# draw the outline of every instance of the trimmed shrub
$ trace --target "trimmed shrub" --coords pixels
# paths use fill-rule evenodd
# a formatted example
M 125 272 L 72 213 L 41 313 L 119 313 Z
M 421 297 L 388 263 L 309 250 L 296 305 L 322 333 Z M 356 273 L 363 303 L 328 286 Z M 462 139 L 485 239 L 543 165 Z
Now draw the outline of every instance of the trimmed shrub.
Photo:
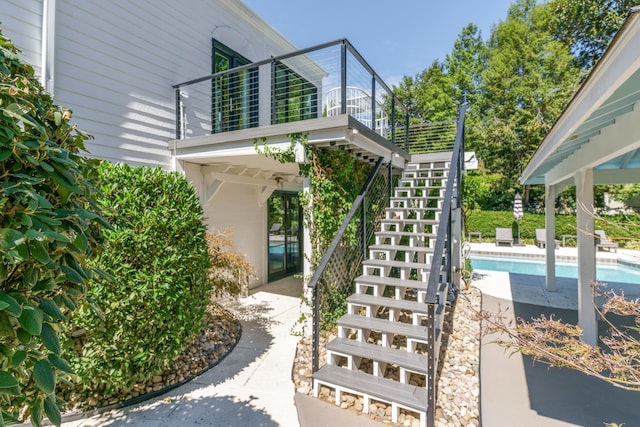
M 210 284 L 206 273 L 210 264 L 202 209 L 194 189 L 181 174 L 150 168 L 104 163 L 99 169 L 104 197 L 100 201 L 113 226 L 113 230 L 106 233 L 107 247 L 95 266 L 114 277 L 112 281 L 99 277 L 91 283 L 89 294 L 97 307 L 87 304 L 79 308 L 71 321 L 75 328 L 70 333 L 65 347 L 72 365 L 84 385 L 92 389 L 103 387 L 110 391 L 127 388 L 136 382 L 148 380 L 170 364 L 186 347 L 201 329 L 206 309 L 210 301 Z
M 39 426 L 44 414 L 57 426 L 61 421 L 60 410 L 55 395 L 56 385 L 61 378 L 72 371 L 61 355 L 59 336 L 63 322 L 84 296 L 87 281 L 95 273 L 86 263 L 100 251 L 102 243 L 101 226 L 105 224 L 92 198 L 95 194 L 92 161 L 79 154 L 88 136 L 70 124 L 71 112 L 55 106 L 35 77 L 32 67 L 22 63 L 13 44 L 0 33 L 0 409 L 0 426 L 30 417 L 34 425 Z

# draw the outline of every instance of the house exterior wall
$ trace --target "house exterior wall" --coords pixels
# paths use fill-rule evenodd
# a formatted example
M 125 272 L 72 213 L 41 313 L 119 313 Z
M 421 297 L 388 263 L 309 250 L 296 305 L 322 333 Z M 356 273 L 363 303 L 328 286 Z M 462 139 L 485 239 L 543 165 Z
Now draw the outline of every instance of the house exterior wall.
M 238 0 L 177 0 L 173 1 L 135 0 L 0 0 L 0 21 L 5 35 L 24 51 L 23 57 L 41 75 L 43 22 L 53 22 L 55 37 L 49 48 L 54 59 L 53 92 L 56 103 L 73 110 L 73 120 L 81 128 L 95 137 L 86 143 L 89 155 L 115 162 L 183 169 L 172 161 L 172 153 L 167 149 L 168 141 L 175 139 L 175 84 L 210 74 L 212 70 L 212 37 L 253 62 L 295 50 L 294 46 Z M 267 283 L 266 203 L 260 204 L 256 186 L 226 183 L 212 203 L 203 206 L 209 229 L 233 228 L 236 251 L 246 255 L 260 277 L 252 285 Z M 203 196 L 204 177 L 199 166 L 191 164 L 182 170 Z M 54 19 L 46 20 L 45 1 L 54 8 Z M 271 108 L 269 102 L 260 108 Z
M 23 51 L 22 58 L 28 63 L 33 66 L 37 75 L 41 75 L 42 31 L 42 14 L 43 4 L 42 0 L 0 0 L 0 25 L 5 36 L 10 38 L 15 45 Z
M 205 216 L 209 230 L 223 230 L 227 228 L 233 230 L 234 250 L 243 254 L 256 271 L 257 279 L 250 283 L 250 288 L 267 283 L 268 278 L 267 263 L 267 234 L 266 230 L 267 204 L 259 205 L 258 187 L 228 183 L 224 183 L 209 205 L 205 205 Z
M 187 0 L 167 2 L 140 0 L 133 2 L 126 0 L 55 0 L 55 59 L 54 94 L 56 103 L 72 109 L 78 126 L 93 135 L 94 139 L 86 144 L 90 155 L 112 161 L 171 168 L 171 155 L 166 143 L 175 137 L 175 94 L 171 85 L 211 73 L 212 37 L 254 61 L 295 49 L 292 45 L 240 2 L 232 0 Z M 40 73 L 43 8 L 43 0 L 0 0 L 0 18 L 4 34 L 25 52 L 24 57 Z

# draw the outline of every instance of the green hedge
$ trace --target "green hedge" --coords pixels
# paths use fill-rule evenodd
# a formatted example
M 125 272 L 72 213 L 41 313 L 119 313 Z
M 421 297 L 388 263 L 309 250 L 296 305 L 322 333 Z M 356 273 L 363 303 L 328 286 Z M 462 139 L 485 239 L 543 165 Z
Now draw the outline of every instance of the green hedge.
M 110 212 L 114 231 L 106 233 L 108 246 L 95 265 L 112 276 L 112 280 L 100 279 L 93 282 L 88 292 L 98 308 L 88 305 L 81 307 L 72 319 L 74 336 L 84 329 L 85 334 L 75 338 L 69 337 L 65 344 L 72 365 L 83 383 L 93 389 L 104 382 L 108 390 L 125 388 L 136 382 L 147 380 L 158 373 L 179 355 L 201 328 L 206 308 L 209 304 L 211 287 L 207 277 L 210 259 L 202 219 L 203 212 L 194 189 L 182 175 L 157 169 L 105 163 L 99 169 L 104 197 L 100 201 L 105 210 Z
M 637 214 L 628 216 L 618 215 L 595 218 L 595 228 L 604 230 L 608 238 L 612 239 L 623 247 L 636 248 L 640 247 L 640 218 Z M 475 210 L 467 219 L 467 230 L 471 232 L 481 232 L 483 240 L 494 241 L 496 228 L 512 227 L 514 237 L 517 237 L 517 223 L 514 219 L 512 211 L 483 211 Z M 520 225 L 520 233 L 522 242 L 528 244 L 535 244 L 535 228 L 545 228 L 545 216 L 541 214 L 525 213 Z M 576 235 L 576 217 L 572 215 L 555 215 L 556 238 L 560 239 L 562 235 Z M 567 245 L 575 245 L 575 240 L 567 240 Z

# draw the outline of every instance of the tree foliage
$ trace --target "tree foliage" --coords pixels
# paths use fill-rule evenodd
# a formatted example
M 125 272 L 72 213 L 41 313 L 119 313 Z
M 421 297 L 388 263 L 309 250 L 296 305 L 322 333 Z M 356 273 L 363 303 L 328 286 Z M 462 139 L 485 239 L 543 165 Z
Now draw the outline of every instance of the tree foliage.
M 602 55 L 627 15 L 630 7 L 640 4 L 639 0 L 552 0 L 547 3 L 548 12 L 548 29 L 555 39 L 568 46 L 575 59 L 575 63 L 585 72 L 592 68 Z
M 436 60 L 417 76 L 406 76 L 394 90 L 400 99 L 412 109 L 411 122 L 433 122 L 455 119 L 455 106 L 464 99 L 468 104 L 466 133 L 467 149 L 476 151 L 483 173 L 496 174 L 501 178 L 494 182 L 494 192 L 507 194 L 513 191 L 520 191 L 528 205 L 542 205 L 543 192 L 528 187 L 522 188 L 518 182 L 521 172 L 572 96 L 580 82 L 606 48 L 625 17 L 630 6 L 639 4 L 640 0 L 551 0 L 547 2 L 532 0 L 516 0 L 509 9 L 505 20 L 495 24 L 486 42 L 473 24 L 465 26 L 454 43 L 451 53 L 442 61 Z M 504 208 L 504 201 L 496 196 L 494 209 Z
M 482 121 L 474 147 L 489 171 L 502 173 L 506 182 L 504 187 L 513 186 L 528 161 L 561 112 L 577 84 L 578 80 L 572 57 L 564 46 L 552 38 L 540 25 L 544 9 L 536 5 L 534 0 L 521 0 L 510 7 L 507 19 L 496 26 L 489 41 L 489 54 L 487 66 L 483 76 L 480 103 Z
M 62 357 L 59 336 L 68 315 L 84 299 L 87 283 L 96 273 L 88 262 L 101 251 L 103 244 L 102 227 L 107 225 L 93 199 L 97 194 L 92 162 L 80 154 L 88 137 L 70 123 L 71 112 L 56 106 L 38 82 L 31 67 L 21 62 L 13 44 L 0 33 L 0 345 L 0 425 L 29 417 L 34 425 L 40 425 L 44 415 L 57 426 L 62 421 L 55 393 L 57 383 L 73 371 Z

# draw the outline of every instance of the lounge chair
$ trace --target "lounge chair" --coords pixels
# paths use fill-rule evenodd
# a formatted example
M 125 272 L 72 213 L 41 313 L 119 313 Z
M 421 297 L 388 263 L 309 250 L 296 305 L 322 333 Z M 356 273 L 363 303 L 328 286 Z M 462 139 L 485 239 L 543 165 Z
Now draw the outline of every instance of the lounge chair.
M 496 246 L 500 246 L 502 244 L 508 244 L 509 246 L 513 246 L 514 238 L 513 240 L 512 228 L 496 228 L 495 238 Z
M 604 230 L 595 230 L 596 238 L 596 246 L 597 250 L 605 249 L 605 248 L 609 251 L 617 252 L 618 244 L 608 239 L 607 238 Z
M 276 235 L 281 234 L 282 228 L 282 224 L 278 223 L 274 223 L 271 227 L 269 231 L 269 234 L 272 235 Z
M 536 229 L 536 246 L 540 248 L 545 248 L 546 246 L 546 229 Z M 555 248 L 558 249 L 559 247 L 559 240 L 555 239 L 554 238 Z

